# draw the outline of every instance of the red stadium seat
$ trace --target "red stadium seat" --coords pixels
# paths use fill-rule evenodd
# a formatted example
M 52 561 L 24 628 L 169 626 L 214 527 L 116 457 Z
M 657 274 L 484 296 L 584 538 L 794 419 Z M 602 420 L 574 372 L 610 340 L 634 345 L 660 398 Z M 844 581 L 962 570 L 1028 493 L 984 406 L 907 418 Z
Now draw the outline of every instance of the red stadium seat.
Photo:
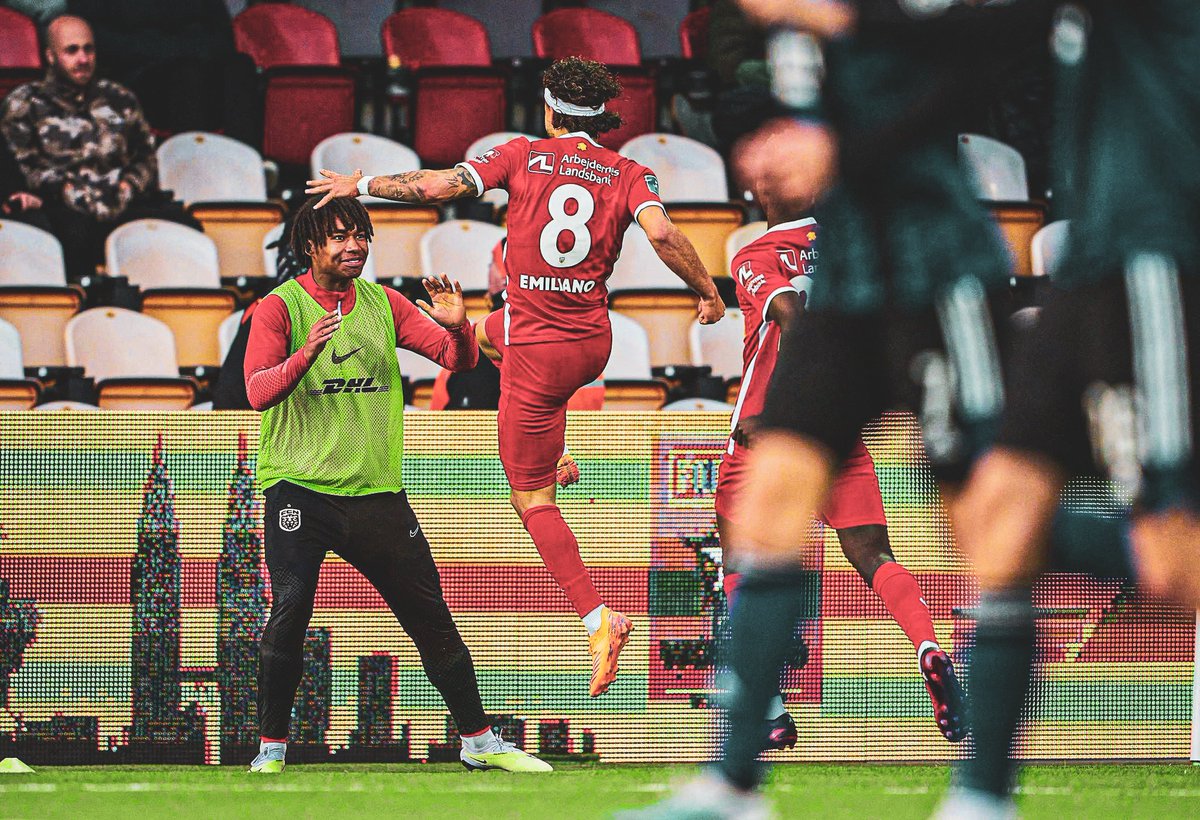
M 461 160 L 468 146 L 481 136 L 506 129 L 507 109 L 505 77 L 493 70 L 489 38 L 485 27 L 472 17 L 455 12 L 432 8 L 413 8 L 394 13 L 383 22 L 382 38 L 389 65 L 393 68 L 404 68 L 414 72 L 413 148 L 426 164 L 439 167 L 452 165 Z
M 38 69 L 41 64 L 41 52 L 39 47 L 36 27 L 31 19 L 20 13 L 4 7 L 0 7 L 0 68 L 9 69 Z
M 333 22 L 319 13 L 289 4 L 268 3 L 249 7 L 233 19 L 233 30 L 237 50 L 249 55 L 260 69 L 265 69 L 280 66 L 308 65 L 313 66 L 336 66 L 341 62 L 337 32 Z
M 274 68 L 268 75 L 264 103 L 263 155 L 283 163 L 307 167 L 313 149 L 323 140 L 336 134 L 354 130 L 355 116 L 355 78 L 353 72 L 337 68 L 305 67 L 299 66 Z
M 392 14 L 384 21 L 381 34 L 385 53 L 391 68 L 404 68 L 415 70 L 431 67 L 491 67 L 492 57 L 490 42 L 486 28 L 474 18 L 457 12 L 434 8 L 410 8 Z
M 588 8 L 564 8 L 546 14 L 535 21 L 532 31 L 535 55 L 540 58 L 554 60 L 570 56 L 577 56 L 601 62 L 611 66 L 638 66 L 641 62 L 641 52 L 636 30 L 631 23 L 610 13 Z
M 686 15 L 681 24 L 679 30 L 681 45 L 681 53 L 684 59 L 695 60 L 705 60 L 708 52 L 708 30 L 711 7 L 706 6 Z

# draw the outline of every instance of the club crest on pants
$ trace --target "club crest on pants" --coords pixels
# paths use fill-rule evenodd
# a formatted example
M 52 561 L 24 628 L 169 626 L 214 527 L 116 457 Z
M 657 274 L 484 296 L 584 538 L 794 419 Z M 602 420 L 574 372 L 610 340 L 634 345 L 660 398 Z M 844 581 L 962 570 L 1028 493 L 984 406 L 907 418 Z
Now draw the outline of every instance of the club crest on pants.
M 279 511 L 279 526 L 281 530 L 288 532 L 296 531 L 301 527 L 301 510 L 289 507 Z

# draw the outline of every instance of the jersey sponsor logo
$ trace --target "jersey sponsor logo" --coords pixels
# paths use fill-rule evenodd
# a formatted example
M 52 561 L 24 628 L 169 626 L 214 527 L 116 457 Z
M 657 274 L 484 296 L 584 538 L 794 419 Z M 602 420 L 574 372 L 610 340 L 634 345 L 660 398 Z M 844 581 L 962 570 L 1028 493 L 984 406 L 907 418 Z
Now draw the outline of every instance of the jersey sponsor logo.
M 344 393 L 380 393 L 390 391 L 390 385 L 382 384 L 375 384 L 372 376 L 346 379 L 335 378 L 324 380 L 321 388 L 312 389 L 308 391 L 309 395 L 334 395 Z
M 500 156 L 499 150 L 493 147 L 479 156 L 475 157 L 472 161 L 487 164 L 489 160 Z
M 341 356 L 337 353 L 336 348 L 331 348 L 331 359 L 334 365 L 339 365 L 346 361 L 358 352 L 362 350 L 361 346 Z
M 765 276 L 756 272 L 752 269 L 751 263 L 747 261 L 738 268 L 736 274 L 737 280 L 750 295 L 756 295 L 765 282 Z
M 793 248 L 776 248 L 776 252 L 788 275 L 792 277 L 799 275 L 806 275 L 810 276 L 814 273 L 815 267 L 812 263 L 817 259 L 818 253 L 816 249 L 803 249 L 798 251 Z
M 569 293 L 590 293 L 597 284 L 595 280 L 576 279 L 567 277 L 537 276 L 522 274 L 519 278 L 519 287 L 528 290 Z
M 648 189 L 656 196 L 660 196 L 659 182 L 658 178 L 653 174 L 649 174 L 644 177 Z
M 551 175 L 554 173 L 555 159 L 554 153 L 530 152 L 528 159 L 528 172 L 533 173 Z
M 280 510 L 278 519 L 280 530 L 287 532 L 293 532 L 299 529 L 301 525 L 301 510 L 290 507 Z
M 619 175 L 618 169 L 611 167 L 591 158 L 568 154 L 563 157 L 558 173 L 562 176 L 573 177 L 599 184 L 612 186 L 613 182 Z

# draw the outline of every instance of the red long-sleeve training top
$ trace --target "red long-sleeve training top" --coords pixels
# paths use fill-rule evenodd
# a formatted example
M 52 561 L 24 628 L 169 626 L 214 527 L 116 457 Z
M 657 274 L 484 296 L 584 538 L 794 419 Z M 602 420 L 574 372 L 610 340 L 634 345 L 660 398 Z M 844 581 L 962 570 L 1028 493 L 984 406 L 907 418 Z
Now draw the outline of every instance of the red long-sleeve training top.
M 300 350 L 288 356 L 291 334 L 290 320 L 285 302 L 278 295 L 267 295 L 255 310 L 246 349 L 244 368 L 248 400 L 254 409 L 262 411 L 280 402 L 295 388 L 310 366 Z M 395 290 L 384 286 L 395 324 L 397 345 L 425 356 L 450 371 L 470 370 L 478 362 L 479 350 L 470 321 L 453 331 L 441 327 Z M 333 310 L 341 299 L 343 316 L 355 308 L 356 295 L 353 289 L 343 292 L 327 290 L 318 286 L 310 270 L 296 280 L 324 309 Z

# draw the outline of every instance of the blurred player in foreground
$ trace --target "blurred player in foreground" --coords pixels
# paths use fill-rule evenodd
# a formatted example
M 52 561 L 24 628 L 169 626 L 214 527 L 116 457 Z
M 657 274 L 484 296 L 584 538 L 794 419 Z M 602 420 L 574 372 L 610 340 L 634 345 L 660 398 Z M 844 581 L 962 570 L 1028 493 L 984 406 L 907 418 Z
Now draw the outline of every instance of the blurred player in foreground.
M 976 754 L 959 768 L 955 786 L 938 815 L 945 818 L 1008 818 L 1017 814 L 1010 796 L 1017 770 L 1010 753 L 1031 678 L 1035 629 L 1031 585 L 1046 569 L 1105 571 L 1124 559 L 1094 542 L 1065 567 L 1047 545 L 1061 490 L 1069 476 L 1097 468 L 1136 498 L 1129 541 L 1138 578 L 1151 589 L 1193 607 L 1200 606 L 1200 521 L 1195 513 L 1200 475 L 1194 449 L 1200 374 L 1200 233 L 1200 6 L 1189 0 L 1153 0 L 1136 4 L 1099 0 L 1064 6 L 1054 24 L 1052 44 L 1059 71 L 1057 191 L 1072 219 L 1067 254 L 1054 280 L 1057 287 L 1033 330 L 1016 349 L 1009 370 L 1009 401 L 996 447 L 978 463 L 955 513 L 959 543 L 973 560 L 982 590 L 970 685 Z
M 643 812 L 644 817 L 750 817 L 767 812 L 759 794 L 763 720 L 804 601 L 804 568 L 797 548 L 817 511 L 827 509 L 834 480 L 861 442 L 861 428 L 887 410 L 912 409 L 921 425 L 926 453 L 944 488 L 964 478 L 970 461 L 990 441 L 1003 404 L 993 295 L 1005 286 L 1010 265 L 997 233 L 967 184 L 954 155 L 957 115 L 977 95 L 980 73 L 1001 65 L 1008 29 L 1024 25 L 1022 6 L 948 11 L 903 3 L 742 0 L 745 11 L 763 24 L 810 28 L 826 42 L 795 34 L 776 36 L 769 47 L 777 97 L 796 116 L 768 125 L 747 147 L 751 182 L 779 207 L 796 208 L 815 200 L 815 215 L 822 227 L 820 270 L 804 314 L 785 332 L 729 533 L 743 575 L 731 618 L 729 729 L 718 764 L 668 800 Z
M 692 245 L 666 215 L 653 171 L 601 146 L 598 136 L 621 125 L 620 116 L 604 107 L 619 96 L 621 87 L 602 64 L 570 57 L 553 64 L 543 76 L 547 139 L 518 138 L 448 170 L 424 170 L 390 176 L 339 175 L 328 171 L 309 183 L 308 192 L 324 195 L 323 201 L 364 194 L 411 202 L 438 202 L 504 188 L 509 192 L 506 303 L 476 327 L 482 350 L 500 363 L 499 452 L 512 492 L 511 501 L 547 567 L 588 629 L 592 669 L 589 693 L 594 697 L 604 693 L 616 677 L 618 656 L 632 629 L 631 620 L 605 606 L 581 559 L 578 543 L 556 504 L 556 466 L 564 452 L 567 402 L 576 391 L 601 376 L 613 343 L 607 312 L 607 280 L 619 254 L 625 230 L 636 220 L 665 264 L 699 295 L 698 316 L 702 323 L 716 322 L 726 309 Z
M 311 258 L 311 271 L 274 289 L 257 307 L 245 356 L 246 389 L 251 405 L 263 414 L 257 476 L 265 494 L 265 557 L 271 579 L 272 609 L 262 636 L 257 707 L 261 738 L 260 752 L 251 765 L 251 772 L 275 773 L 283 771 L 291 710 L 302 672 L 304 634 L 312 614 L 320 567 L 329 549 L 359 570 L 379 593 L 417 647 L 427 676 L 444 698 L 464 740 L 460 758 L 468 769 L 501 769 L 526 772 L 550 771 L 552 767 L 495 736 L 484 713 L 472 660 L 447 607 L 428 542 L 407 499 L 401 475 L 404 407 L 396 347 L 411 349 L 452 370 L 470 369 L 479 355 L 459 286 L 444 276 L 424 280 L 431 302 L 418 302 L 425 315 L 394 290 L 359 279 L 369 251 L 372 226 L 366 210 L 357 200 L 341 200 L 318 212 L 315 197 L 302 206 L 293 225 L 291 243 L 298 259 Z
M 730 263 L 745 323 L 742 383 L 731 421 L 731 433 L 720 469 L 715 504 L 725 569 L 724 589 L 732 612 L 740 580 L 734 536 L 737 504 L 747 478 L 749 456 L 778 356 L 781 335 L 801 317 L 816 270 L 818 226 L 813 218 L 802 218 L 805 208 L 783 209 L 764 191 L 757 196 L 771 224 L 766 234 L 741 249 Z M 860 438 L 841 466 L 818 520 L 835 529 L 844 555 L 867 584 L 874 590 L 916 649 L 917 662 L 933 704 L 935 720 L 945 739 L 956 743 L 966 735 L 961 691 L 949 656 L 939 647 L 930 612 L 916 579 L 893 556 L 887 533 L 887 524 L 873 459 Z M 793 746 L 798 739 L 795 724 L 777 693 L 767 713 L 765 748 L 776 749 Z

